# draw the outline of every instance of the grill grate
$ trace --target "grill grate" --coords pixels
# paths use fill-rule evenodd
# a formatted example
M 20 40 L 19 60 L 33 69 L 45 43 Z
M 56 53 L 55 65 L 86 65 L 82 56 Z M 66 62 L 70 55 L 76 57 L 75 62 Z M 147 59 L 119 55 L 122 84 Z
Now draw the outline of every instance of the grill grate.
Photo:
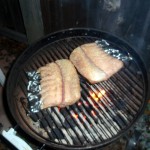
M 78 37 L 71 37 L 56 41 L 45 46 L 38 50 L 33 56 L 28 58 L 21 68 L 18 76 L 18 80 L 16 83 L 17 90 L 15 92 L 18 100 L 16 104 L 20 115 L 28 125 L 33 132 L 47 141 L 50 142 L 66 145 L 79 146 L 87 147 L 86 146 L 99 144 L 103 145 L 119 135 L 124 131 L 129 128 L 134 121 L 140 111 L 143 104 L 144 94 L 145 87 L 141 69 L 135 59 L 132 60 L 129 65 L 124 67 L 123 69 L 106 81 L 97 84 L 91 85 L 80 75 L 81 87 L 82 88 L 81 93 L 82 97 L 76 104 L 63 108 L 54 107 L 43 110 L 35 114 L 29 112 L 26 107 L 27 99 L 22 99 L 26 97 L 27 93 L 26 87 L 28 82 L 26 74 L 27 71 L 37 70 L 37 68 L 43 66 L 47 63 L 52 62 L 58 59 L 68 58 L 73 49 L 78 46 L 85 43 L 89 42 L 93 42 L 99 39 L 95 37 L 80 36 Z

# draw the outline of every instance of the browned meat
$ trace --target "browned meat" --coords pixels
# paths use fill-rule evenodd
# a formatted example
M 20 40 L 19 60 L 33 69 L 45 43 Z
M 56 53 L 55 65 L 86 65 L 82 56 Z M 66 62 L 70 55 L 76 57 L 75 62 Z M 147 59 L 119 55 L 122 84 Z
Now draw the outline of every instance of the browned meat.
M 70 59 L 77 69 L 81 75 L 85 77 L 90 83 L 96 83 L 102 81 L 106 79 L 106 74 L 91 61 L 91 59 L 89 59 L 84 51 L 79 47 L 75 48 L 77 49 L 74 49 L 70 56 Z
M 39 74 L 40 72 L 41 79 L 40 83 L 41 87 L 41 93 L 40 91 L 41 96 L 42 104 L 43 102 L 41 109 L 53 106 L 57 106 L 62 107 L 70 105 L 74 103 L 80 99 L 80 87 L 79 78 L 76 71 L 75 67 L 73 65 L 69 60 L 65 59 L 60 59 L 62 60 L 58 60 L 54 63 L 50 63 L 45 66 L 38 69 Z
M 65 59 L 60 59 L 62 60 L 57 60 L 56 62 L 60 69 L 62 74 L 63 88 L 63 100 L 60 107 L 62 107 L 73 104 L 80 99 L 81 96 L 80 91 L 80 84 L 78 75 L 75 68 L 71 62 L 69 60 Z
M 111 77 L 114 74 L 120 70 L 123 66 L 123 62 L 119 60 L 118 59 L 111 56 L 103 51 L 102 48 L 95 43 L 91 43 L 89 44 L 85 44 L 81 46 L 81 48 L 86 54 L 88 58 L 89 56 L 89 58 L 95 65 L 101 69 L 107 74 L 107 78 Z
M 41 98 L 43 105 L 42 103 L 41 109 L 46 108 L 52 106 L 57 106 L 61 104 L 62 100 L 62 78 L 61 74 L 60 69 L 56 63 L 51 63 L 46 66 L 42 67 L 39 69 L 38 70 L 39 74 L 40 72 L 41 78 L 41 82 L 40 80 L 41 86 L 41 90 L 40 95 L 41 93 Z

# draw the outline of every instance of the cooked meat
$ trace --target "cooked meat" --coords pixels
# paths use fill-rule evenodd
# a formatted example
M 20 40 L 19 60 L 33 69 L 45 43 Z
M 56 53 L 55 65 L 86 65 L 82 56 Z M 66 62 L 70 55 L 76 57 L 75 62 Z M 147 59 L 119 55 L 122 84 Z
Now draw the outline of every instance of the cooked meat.
M 106 80 L 107 79 L 120 70 L 123 66 L 123 62 L 111 56 L 102 50 L 102 48 L 95 43 L 89 43 L 80 46 L 73 50 L 73 51 L 70 56 L 70 59 L 77 69 L 81 75 L 85 77 L 91 84 Z
M 56 63 L 51 63 L 47 65 L 38 69 L 39 74 L 40 72 L 41 80 L 40 82 L 41 86 L 41 90 L 40 95 L 41 93 L 41 98 L 43 105 L 42 103 L 41 109 L 46 108 L 52 106 L 57 106 L 61 104 L 62 100 L 62 78 L 61 74 L 60 69 Z
M 57 60 L 56 63 L 50 63 L 45 66 L 38 69 L 38 71 L 40 74 L 41 78 L 40 83 L 41 87 L 41 91 L 40 91 L 42 103 L 43 103 L 41 109 L 49 107 L 54 106 L 64 107 L 72 104 L 79 100 L 81 95 L 80 94 L 80 87 L 79 78 L 76 71 L 75 67 L 73 65 L 69 60 L 65 59 L 60 59 L 62 60 Z
M 80 74 L 86 78 L 89 82 L 93 84 L 94 83 L 96 83 L 102 81 L 106 79 L 106 74 L 99 68 L 93 63 L 89 57 L 87 57 L 87 54 L 80 48 L 82 47 L 76 47 L 78 48 L 74 49 L 70 56 L 70 59 L 74 65 L 77 69 Z
M 120 70 L 123 66 L 123 62 L 119 60 L 118 59 L 111 56 L 102 50 L 102 48 L 95 43 L 91 43 L 89 44 L 85 44 L 81 46 L 81 48 L 85 53 L 90 60 L 99 68 L 103 70 L 107 75 L 107 78 L 111 77 L 114 74 Z
M 123 62 L 115 58 L 104 52 L 102 48 L 95 43 L 88 43 L 90 44 L 85 44 L 78 47 L 74 49 L 69 58 L 71 61 L 67 59 L 62 59 L 48 64 L 38 69 L 37 72 L 40 73 L 41 80 L 40 81 L 41 91 L 40 91 L 42 103 L 41 109 L 43 109 L 48 107 L 55 106 L 63 107 L 74 104 L 75 102 L 79 100 L 81 96 L 80 89 L 80 85 L 79 78 L 77 72 L 75 68 L 76 67 L 79 73 L 87 79 L 90 83 L 94 84 L 107 79 L 120 70 L 123 66 Z
M 60 59 L 62 60 L 57 60 L 56 62 L 59 67 L 61 71 L 63 84 L 63 100 L 60 106 L 61 107 L 62 107 L 73 104 L 80 99 L 81 94 L 80 93 L 80 84 L 78 75 L 75 68 L 71 62 L 69 60 L 65 59 Z
M 52 74 L 51 69 L 51 67 L 48 67 L 47 65 L 42 67 L 41 67 L 36 71 L 40 73 L 41 78 L 49 77 L 47 76 L 50 74 Z M 53 65 L 54 65 L 54 64 L 53 63 Z

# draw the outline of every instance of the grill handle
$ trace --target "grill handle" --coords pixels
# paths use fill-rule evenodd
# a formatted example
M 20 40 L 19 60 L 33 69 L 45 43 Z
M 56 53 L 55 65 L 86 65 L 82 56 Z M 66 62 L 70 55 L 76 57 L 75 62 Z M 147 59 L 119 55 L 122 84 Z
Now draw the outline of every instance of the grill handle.
M 25 141 L 15 134 L 18 133 L 12 128 L 11 128 L 7 131 L 3 130 L 2 133 L 3 137 L 7 140 L 14 146 L 19 150 L 33 150 Z

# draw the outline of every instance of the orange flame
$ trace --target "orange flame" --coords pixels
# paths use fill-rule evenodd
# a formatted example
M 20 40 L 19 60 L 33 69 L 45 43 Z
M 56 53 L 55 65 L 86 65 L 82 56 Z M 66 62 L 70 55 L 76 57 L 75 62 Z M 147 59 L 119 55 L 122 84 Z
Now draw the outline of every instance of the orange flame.
M 106 91 L 104 90 L 99 90 L 101 91 L 96 93 L 89 91 L 89 93 L 93 99 L 97 102 L 101 99 L 100 98 L 104 97 L 102 96 L 106 94 Z
M 78 117 L 78 115 L 74 113 L 72 115 L 76 120 Z
M 94 100 L 98 102 L 99 100 L 99 99 L 96 95 L 96 94 L 90 91 L 91 92 L 89 92 L 91 96 Z
M 98 98 L 102 98 L 102 96 L 103 96 L 101 92 L 100 91 L 97 95 Z

